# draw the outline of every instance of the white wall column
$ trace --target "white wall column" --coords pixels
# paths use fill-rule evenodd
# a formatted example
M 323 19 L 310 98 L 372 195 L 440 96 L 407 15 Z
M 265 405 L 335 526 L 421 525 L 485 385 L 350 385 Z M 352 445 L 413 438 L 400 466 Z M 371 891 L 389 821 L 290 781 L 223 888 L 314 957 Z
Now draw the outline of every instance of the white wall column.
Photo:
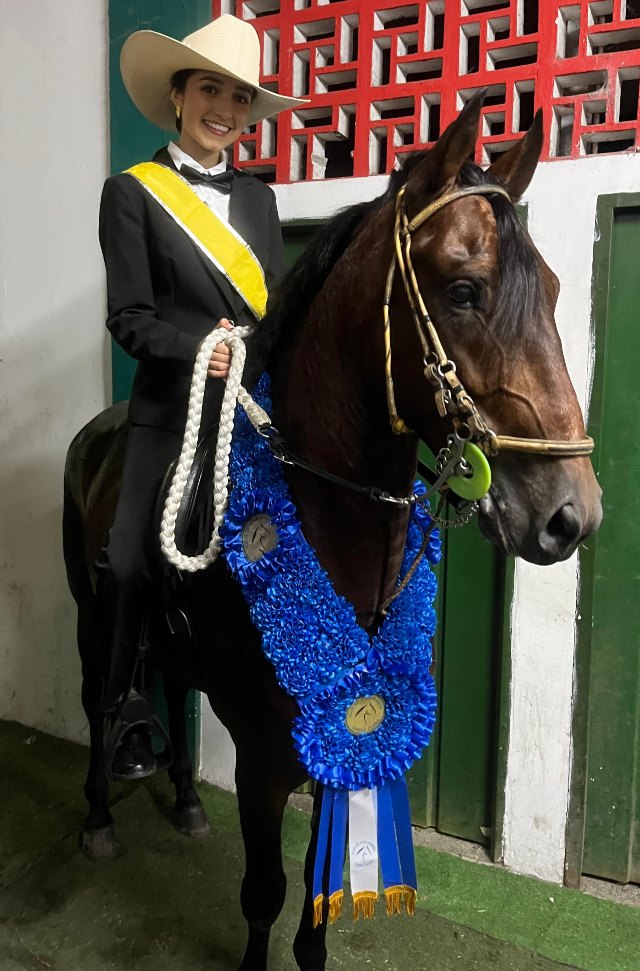
M 98 204 L 108 165 L 107 39 L 107 0 L 22 0 L 5 6 L 0 37 L 0 140 L 4 148 L 0 186 L 0 447 L 1 451 L 0 566 L 0 715 L 70 738 L 84 736 L 84 717 L 80 704 L 80 670 L 75 643 L 75 609 L 66 585 L 61 544 L 62 485 L 65 451 L 74 434 L 107 400 L 104 273 L 97 238 Z
M 510 739 L 507 778 L 504 841 L 506 866 L 559 884 L 563 877 L 572 747 L 571 728 L 578 583 L 578 565 L 576 556 L 552 567 L 536 567 L 518 559 L 512 615 L 512 666 Z M 529 202 L 529 230 L 540 252 L 560 278 L 561 288 L 556 317 L 568 367 L 583 409 L 589 400 L 593 351 L 591 300 L 593 248 L 597 232 L 596 209 L 598 195 L 640 191 L 640 157 L 628 153 L 593 158 L 544 163 L 539 166 L 524 200 Z

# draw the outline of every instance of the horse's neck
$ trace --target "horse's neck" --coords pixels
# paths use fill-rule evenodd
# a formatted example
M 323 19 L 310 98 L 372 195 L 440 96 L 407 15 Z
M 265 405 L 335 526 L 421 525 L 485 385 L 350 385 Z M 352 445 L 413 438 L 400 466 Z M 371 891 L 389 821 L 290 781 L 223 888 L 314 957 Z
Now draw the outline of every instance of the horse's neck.
M 298 454 L 320 468 L 361 485 L 375 485 L 397 496 L 409 495 L 415 473 L 416 443 L 412 436 L 395 436 L 391 431 L 385 402 L 381 296 L 364 285 L 364 281 L 337 282 L 330 276 L 285 367 L 278 368 L 274 376 L 274 422 Z M 379 605 L 392 593 L 402 561 L 408 515 L 402 508 L 378 502 L 294 468 L 288 477 L 306 536 L 332 580 L 336 591 L 353 603 L 360 624 L 369 629 L 376 625 Z

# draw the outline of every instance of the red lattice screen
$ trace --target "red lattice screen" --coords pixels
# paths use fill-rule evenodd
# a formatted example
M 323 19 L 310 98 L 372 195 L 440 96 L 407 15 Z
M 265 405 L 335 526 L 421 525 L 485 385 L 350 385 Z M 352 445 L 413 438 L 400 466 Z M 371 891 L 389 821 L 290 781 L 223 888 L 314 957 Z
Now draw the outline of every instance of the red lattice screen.
M 250 20 L 261 34 L 263 46 L 263 83 L 271 89 L 309 99 L 308 107 L 260 124 L 238 142 L 236 163 L 278 182 L 376 174 L 390 171 L 399 154 L 429 145 L 479 87 L 489 87 L 476 159 L 486 162 L 512 144 L 529 125 L 538 106 L 545 107 L 545 158 L 569 157 L 635 149 L 638 145 L 638 90 L 640 74 L 640 0 L 577 0 L 573 3 L 539 0 L 394 0 L 243 0 L 213 0 L 213 14 L 232 13 Z

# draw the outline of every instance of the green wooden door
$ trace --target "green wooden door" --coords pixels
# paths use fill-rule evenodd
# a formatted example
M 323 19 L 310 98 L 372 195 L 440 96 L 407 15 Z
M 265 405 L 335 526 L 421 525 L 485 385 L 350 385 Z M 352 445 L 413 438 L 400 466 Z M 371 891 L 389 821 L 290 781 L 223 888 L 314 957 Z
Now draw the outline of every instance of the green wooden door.
M 576 810 L 583 829 L 582 872 L 623 882 L 640 881 L 640 595 L 638 489 L 640 478 L 640 384 L 637 377 L 640 358 L 640 277 L 637 270 L 640 257 L 640 197 L 601 197 L 598 210 L 600 238 L 594 251 L 594 302 L 596 329 L 596 365 L 590 423 L 597 445 L 594 461 L 603 493 L 604 517 L 602 527 L 580 556 L 583 582 L 579 644 L 579 701 L 577 733 L 577 780 L 582 783 L 582 799 Z
M 506 715 L 508 696 L 508 628 L 505 622 L 505 606 L 510 597 L 512 571 L 505 558 L 482 537 L 475 521 L 464 527 L 444 532 L 444 557 L 439 567 L 438 626 L 436 642 L 439 709 L 436 730 L 426 755 L 411 770 L 408 777 L 414 822 L 447 834 L 491 846 L 494 859 L 501 856 L 502 798 L 506 751 Z

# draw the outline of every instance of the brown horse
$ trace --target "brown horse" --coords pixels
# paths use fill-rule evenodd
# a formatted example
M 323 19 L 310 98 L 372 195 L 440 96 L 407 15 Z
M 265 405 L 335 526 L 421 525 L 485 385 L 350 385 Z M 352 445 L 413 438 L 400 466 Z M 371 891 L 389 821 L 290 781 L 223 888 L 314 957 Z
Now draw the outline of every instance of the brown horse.
M 539 441 L 574 442 L 585 439 L 583 419 L 565 365 L 553 315 L 559 284 L 520 225 L 512 202 L 521 196 L 533 175 L 542 145 L 539 116 L 528 134 L 485 172 L 468 162 L 476 137 L 481 99 L 475 98 L 432 149 L 411 157 L 380 199 L 347 210 L 328 224 L 285 280 L 252 343 L 253 371 L 246 376 L 249 387 L 265 365 L 271 373 L 274 422 L 295 452 L 313 465 L 359 485 L 373 484 L 398 497 L 411 494 L 419 438 L 437 453 L 449 435 L 460 397 L 448 367 L 429 372 L 436 385 L 441 377 L 447 404 L 439 413 L 434 396 L 443 391 L 426 382 L 422 349 L 399 273 L 390 288 L 392 368 L 397 412 L 413 432 L 398 435 L 391 431 L 385 383 L 383 320 L 385 281 L 394 250 L 395 199 L 402 188 L 409 221 L 431 203 L 466 187 L 473 191 L 453 199 L 414 231 L 411 255 L 416 280 L 450 361 L 454 361 L 490 443 L 508 435 L 539 444 L 527 453 L 501 446 L 492 460 L 492 489 L 479 505 L 482 532 L 502 550 L 540 564 L 566 559 L 601 522 L 600 492 L 589 461 L 578 452 L 542 454 Z M 250 931 L 241 971 L 266 970 L 269 931 L 286 896 L 280 838 L 282 815 L 289 793 L 304 780 L 290 736 L 295 704 L 278 686 L 240 590 L 221 561 L 183 584 L 194 639 L 189 650 L 175 645 L 159 610 L 150 620 L 152 658 L 164 674 L 175 759 L 169 774 L 176 788 L 176 817 L 181 831 L 195 835 L 207 826 L 193 783 L 184 723 L 184 700 L 190 686 L 204 691 L 235 742 L 237 794 L 247 860 L 240 901 Z M 85 852 L 100 859 L 117 853 L 104 766 L 102 718 L 97 714 L 101 675 L 94 612 L 94 560 L 105 540 L 117 486 L 124 437 L 123 410 L 117 407 L 98 417 L 77 436 L 69 451 L 65 484 L 65 551 L 70 584 L 79 608 L 78 637 L 83 664 L 83 701 L 91 727 L 91 759 L 85 792 L 90 805 L 84 833 Z M 380 606 L 393 592 L 401 565 L 408 509 L 379 501 L 294 467 L 287 476 L 306 535 L 338 592 L 354 605 L 359 624 L 372 633 L 380 623 Z M 307 895 L 293 953 L 301 970 L 325 969 L 325 923 L 313 929 L 311 871 L 315 842 L 315 813 L 305 875 Z

